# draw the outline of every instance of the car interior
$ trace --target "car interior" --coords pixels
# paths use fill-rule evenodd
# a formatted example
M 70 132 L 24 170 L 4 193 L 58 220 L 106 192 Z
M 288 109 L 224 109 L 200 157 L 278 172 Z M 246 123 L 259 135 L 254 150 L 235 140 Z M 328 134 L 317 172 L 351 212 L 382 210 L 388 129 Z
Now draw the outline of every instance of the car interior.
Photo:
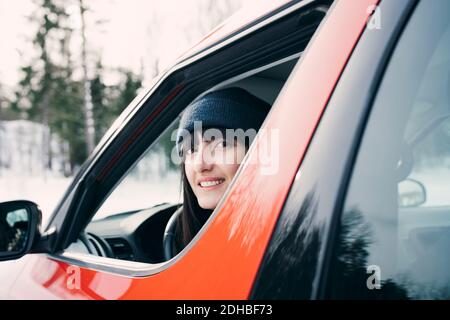
M 164 232 L 170 218 L 181 205 L 180 203 L 162 203 L 155 206 L 126 212 L 118 212 L 99 219 L 92 220 L 76 242 L 72 243 L 67 249 L 68 252 L 80 253 L 123 260 L 147 263 L 160 263 L 167 260 L 163 252 Z M 240 87 L 271 104 L 273 104 L 301 55 L 297 54 L 259 69 L 251 71 L 228 80 L 211 89 L 211 91 L 228 87 Z

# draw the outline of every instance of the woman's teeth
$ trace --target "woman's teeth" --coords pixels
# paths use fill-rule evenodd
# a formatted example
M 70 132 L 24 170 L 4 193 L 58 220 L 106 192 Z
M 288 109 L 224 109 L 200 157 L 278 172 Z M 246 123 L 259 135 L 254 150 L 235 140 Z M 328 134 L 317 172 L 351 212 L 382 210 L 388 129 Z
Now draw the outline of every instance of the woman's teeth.
M 200 182 L 200 186 L 203 187 L 209 187 L 221 184 L 224 180 L 223 179 L 221 180 L 208 181 Z

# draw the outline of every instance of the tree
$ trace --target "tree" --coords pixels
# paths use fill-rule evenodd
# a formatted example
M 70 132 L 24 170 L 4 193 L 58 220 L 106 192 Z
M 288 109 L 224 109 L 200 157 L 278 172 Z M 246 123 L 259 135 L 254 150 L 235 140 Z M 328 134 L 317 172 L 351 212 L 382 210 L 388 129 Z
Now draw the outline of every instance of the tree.
M 93 113 L 95 128 L 95 140 L 97 144 L 113 120 L 113 114 L 112 116 L 109 108 L 110 102 L 108 98 L 108 87 L 104 84 L 103 79 L 103 67 L 100 61 L 98 61 L 95 68 L 93 77 L 90 81 L 90 90 L 92 99 L 93 109 Z
M 52 160 L 51 139 L 53 124 L 57 122 L 54 115 L 58 113 L 56 101 L 59 100 L 55 97 L 65 88 L 61 87 L 64 76 L 60 71 L 68 71 L 63 68 L 58 68 L 55 57 L 51 54 L 53 52 L 52 48 L 62 44 L 67 36 L 70 30 L 68 22 L 68 15 L 61 4 L 54 0 L 35 0 L 36 10 L 29 19 L 36 27 L 36 32 L 33 39 L 33 44 L 37 51 L 37 56 L 32 59 L 32 61 L 21 68 L 22 73 L 22 77 L 15 93 L 15 100 L 12 102 L 11 109 L 21 113 L 24 117 L 39 122 L 51 130 L 45 130 L 44 137 L 46 153 L 45 161 L 47 170 L 52 168 Z
M 103 75 L 105 71 L 100 61 L 98 61 L 94 70 L 94 75 L 90 82 L 90 88 L 92 97 L 93 109 L 93 115 L 95 124 L 96 142 L 98 142 L 113 122 L 137 95 L 139 90 L 142 86 L 142 75 L 135 75 L 132 71 L 120 69 L 115 71 L 119 73 L 121 80 L 118 85 L 110 86 L 105 85 L 103 78 Z
M 13 120 L 18 119 L 19 115 L 18 113 L 13 111 L 10 107 L 11 106 L 11 102 L 5 95 L 2 89 L 2 85 L 0 83 L 0 122 L 6 120 Z
M 89 80 L 86 47 L 87 45 L 86 32 L 85 13 L 87 10 L 84 4 L 83 0 L 79 0 L 79 7 L 81 19 L 81 25 L 82 47 L 81 58 L 83 73 L 83 91 L 84 113 L 85 134 L 86 140 L 87 153 L 90 154 L 93 150 L 95 146 L 95 123 L 93 113 L 93 107 L 91 93 L 91 88 Z

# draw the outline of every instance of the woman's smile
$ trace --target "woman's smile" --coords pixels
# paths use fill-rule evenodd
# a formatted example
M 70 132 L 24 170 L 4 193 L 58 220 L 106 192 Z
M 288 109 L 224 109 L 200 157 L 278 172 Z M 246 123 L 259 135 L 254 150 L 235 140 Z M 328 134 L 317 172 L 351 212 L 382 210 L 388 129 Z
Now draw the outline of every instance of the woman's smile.
M 216 188 L 224 182 L 225 182 L 225 179 L 223 178 L 212 177 L 208 177 L 206 178 L 200 178 L 198 184 L 202 189 L 212 189 Z

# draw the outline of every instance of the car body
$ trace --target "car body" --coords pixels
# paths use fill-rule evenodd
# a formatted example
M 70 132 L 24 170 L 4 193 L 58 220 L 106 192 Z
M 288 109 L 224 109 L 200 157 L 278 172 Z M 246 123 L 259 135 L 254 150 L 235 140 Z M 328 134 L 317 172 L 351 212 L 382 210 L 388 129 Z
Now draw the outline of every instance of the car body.
M 372 120 L 369 115 L 387 73 L 388 67 L 403 33 L 416 11 L 423 10 L 424 1 L 402 0 L 359 0 L 323 1 L 306 0 L 287 2 L 274 2 L 237 15 L 201 41 L 158 77 L 151 88 L 136 98 L 113 125 L 77 175 L 51 218 L 42 231 L 43 235 L 33 253 L 22 257 L 5 291 L 6 298 L 21 299 L 257 299 L 291 298 L 307 299 L 338 298 L 423 298 L 450 297 L 444 288 L 441 296 L 396 284 L 393 277 L 383 276 L 391 260 L 383 258 L 381 264 L 367 262 L 368 252 L 353 245 L 342 259 L 338 256 L 344 224 L 341 219 L 353 190 L 354 170 Z M 205 227 L 188 247 L 178 256 L 167 262 L 144 263 L 70 252 L 67 248 L 76 241 L 102 199 L 106 198 L 119 180 L 148 146 L 192 99 L 214 86 L 233 77 L 293 56 L 300 57 L 281 90 L 258 136 L 236 178 Z M 365 261 L 349 274 L 359 274 L 357 289 L 350 293 L 343 280 L 353 289 L 349 276 L 342 268 L 345 262 Z M 424 209 L 416 205 L 398 218 L 405 225 L 414 224 Z M 172 207 L 163 207 L 126 215 L 127 219 L 142 219 L 141 224 L 156 213 Z M 279 135 L 276 152 L 271 152 L 261 159 L 257 150 L 270 150 L 269 131 Z M 448 220 L 446 214 L 448 204 L 437 210 L 437 226 L 444 229 Z M 448 266 L 448 252 L 437 251 L 443 260 L 437 265 Z M 102 238 L 100 228 L 91 227 L 91 233 Z M 440 230 L 439 236 L 448 240 L 448 229 Z M 378 186 L 373 176 L 365 184 Z M 430 222 L 426 227 L 436 232 L 436 225 Z M 389 246 L 380 239 L 382 253 Z M 375 188 L 371 191 L 381 196 L 384 191 Z M 410 237 L 412 229 L 404 230 Z M 448 268 L 441 276 L 449 275 Z M 378 155 L 388 158 L 390 153 Z

